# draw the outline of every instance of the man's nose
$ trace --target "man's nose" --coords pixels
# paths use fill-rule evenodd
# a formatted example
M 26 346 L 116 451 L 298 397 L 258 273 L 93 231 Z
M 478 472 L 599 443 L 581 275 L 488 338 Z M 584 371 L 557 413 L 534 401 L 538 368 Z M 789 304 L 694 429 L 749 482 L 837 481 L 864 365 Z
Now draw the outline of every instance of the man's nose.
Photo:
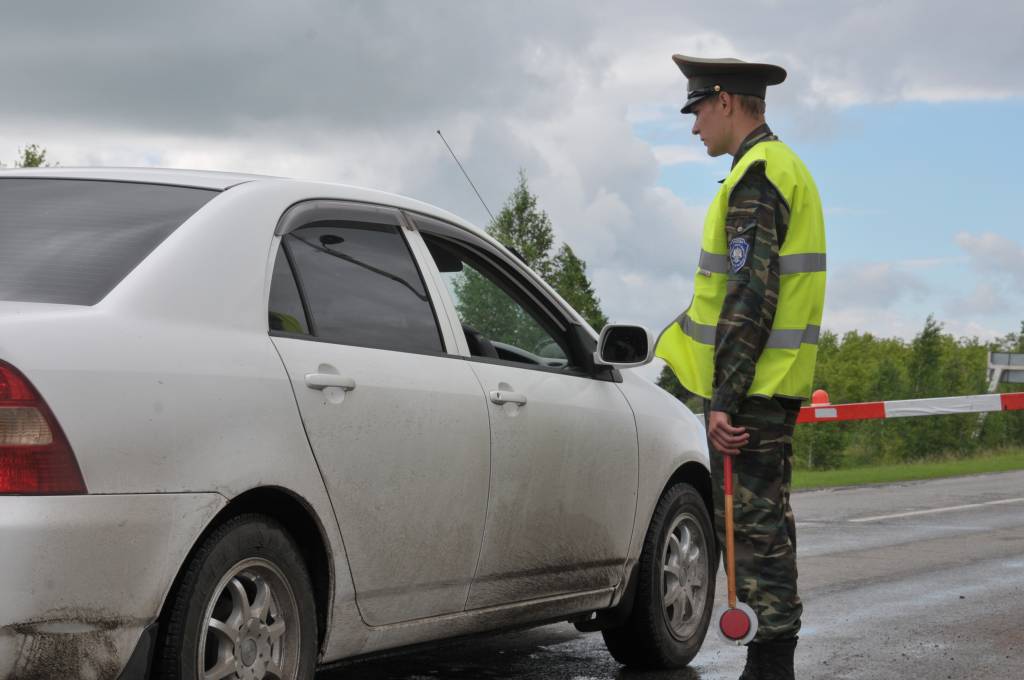
M 691 133 L 696 136 L 699 132 L 698 127 L 698 122 L 696 118 L 695 119 L 693 125 L 691 129 Z

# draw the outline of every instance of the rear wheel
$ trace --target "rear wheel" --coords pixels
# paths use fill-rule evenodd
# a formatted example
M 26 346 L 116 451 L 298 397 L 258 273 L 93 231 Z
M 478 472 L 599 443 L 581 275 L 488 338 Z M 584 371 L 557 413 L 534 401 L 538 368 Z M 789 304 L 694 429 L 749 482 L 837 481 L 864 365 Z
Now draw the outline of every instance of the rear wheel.
M 698 652 L 706 634 L 712 613 L 718 556 L 711 521 L 702 498 L 690 485 L 680 483 L 667 489 L 656 507 L 645 541 L 639 564 L 639 577 L 632 613 L 622 626 L 602 631 L 609 652 L 619 662 L 632 667 L 670 669 L 686 666 Z
M 243 515 L 230 520 L 209 534 L 193 556 L 175 590 L 160 628 L 160 640 L 154 664 L 154 677 L 199 680 L 241 679 L 248 680 L 312 680 L 317 657 L 317 628 L 312 586 L 308 571 L 291 537 L 277 521 L 261 515 Z

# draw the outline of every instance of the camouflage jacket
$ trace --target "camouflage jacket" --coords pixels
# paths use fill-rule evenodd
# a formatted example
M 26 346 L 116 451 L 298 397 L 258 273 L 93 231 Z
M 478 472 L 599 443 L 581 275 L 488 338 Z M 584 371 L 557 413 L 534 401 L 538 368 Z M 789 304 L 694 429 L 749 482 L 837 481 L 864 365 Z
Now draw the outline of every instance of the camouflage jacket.
M 728 277 L 727 290 L 717 327 L 714 360 L 714 391 L 710 409 L 736 414 L 753 381 L 756 364 L 768 340 L 777 308 L 779 289 L 779 251 L 785 238 L 790 218 L 789 208 L 766 176 L 763 162 L 751 166 L 735 186 L 729 200 L 726 221 L 726 239 L 729 243 L 742 238 L 748 245 L 746 260 L 737 268 L 731 267 Z M 750 133 L 740 146 L 734 158 L 733 167 L 751 147 L 760 142 L 778 140 L 765 123 Z

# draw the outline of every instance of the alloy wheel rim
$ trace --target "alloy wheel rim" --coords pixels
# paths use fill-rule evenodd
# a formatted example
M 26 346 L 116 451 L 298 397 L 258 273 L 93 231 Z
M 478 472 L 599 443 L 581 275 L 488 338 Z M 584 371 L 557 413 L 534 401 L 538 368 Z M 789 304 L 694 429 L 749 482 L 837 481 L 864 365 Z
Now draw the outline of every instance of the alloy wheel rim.
M 663 612 L 670 631 L 678 640 L 687 640 L 698 631 L 703 617 L 708 591 L 708 556 L 706 536 L 696 517 L 689 513 L 681 513 L 675 518 L 666 534 L 661 563 L 662 567 L 661 582 L 662 590 Z
M 262 558 L 249 558 L 239 562 L 228 570 L 215 589 L 205 609 L 197 652 L 197 677 L 207 680 L 293 680 L 298 676 L 300 632 L 297 602 L 290 584 L 281 571 L 271 562 Z

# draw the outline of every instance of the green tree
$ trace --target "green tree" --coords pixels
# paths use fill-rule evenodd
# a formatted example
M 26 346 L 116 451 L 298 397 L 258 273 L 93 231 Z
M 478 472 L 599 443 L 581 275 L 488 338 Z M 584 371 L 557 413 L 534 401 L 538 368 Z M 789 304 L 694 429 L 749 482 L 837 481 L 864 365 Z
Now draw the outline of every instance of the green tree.
M 576 255 L 568 244 L 563 243 L 553 261 L 552 273 L 548 279 L 549 284 L 595 329 L 599 331 L 609 322 L 600 307 L 600 302 L 586 273 L 586 263 Z
M 538 205 L 537 197 L 530 191 L 525 171 L 520 170 L 518 184 L 507 199 L 502 209 L 487 228 L 488 233 L 515 253 L 588 321 L 598 331 L 608 322 L 600 307 L 600 302 L 586 273 L 586 263 L 564 242 L 555 253 L 555 240 L 550 218 Z M 530 318 L 503 292 L 478 273 L 467 269 L 454 283 L 460 317 L 466 324 L 479 329 L 486 329 L 488 336 L 531 350 L 544 343 L 544 333 L 534 320 Z
M 459 316 L 463 323 L 484 334 L 489 339 L 511 344 L 530 351 L 540 346 L 546 335 L 539 325 L 507 294 L 478 272 L 467 267 L 454 282 L 455 294 Z
M 1024 350 L 1024 320 L 1020 325 L 1020 331 L 1016 333 L 1010 332 L 1005 336 L 996 339 L 989 349 L 993 351 L 1022 353 Z
M 943 350 L 943 343 L 942 324 L 936 321 L 933 316 L 929 315 L 922 330 L 914 339 L 911 344 L 910 363 L 910 373 L 913 379 L 911 396 L 917 398 L 940 396 L 941 385 L 939 371 Z
M 799 467 L 806 467 L 818 469 L 828 469 L 838 467 L 842 464 L 845 443 L 848 438 L 848 431 L 840 424 L 826 424 L 815 427 L 797 427 L 794 433 L 794 464 Z M 825 330 L 819 338 L 817 363 L 813 385 L 815 389 L 821 388 L 829 392 L 831 401 L 837 402 L 836 393 L 842 391 L 839 381 L 834 378 L 832 368 L 839 359 L 841 344 L 835 333 Z
M 15 167 L 29 168 L 34 167 L 48 167 L 51 165 L 45 161 L 47 153 L 46 149 L 35 144 L 30 144 L 19 150 L 19 159 L 15 161 Z
M 551 223 L 547 213 L 537 207 L 537 197 L 530 192 L 526 175 L 524 170 L 520 170 L 518 184 L 506 201 L 502 209 L 487 228 L 487 232 L 503 244 L 516 252 L 528 266 L 549 282 L 554 269 L 554 263 L 551 253 L 554 243 L 554 235 Z
M 947 345 L 954 342 L 952 338 L 942 332 L 942 324 L 929 315 L 922 330 L 910 343 L 908 368 L 911 380 L 908 398 L 923 398 L 955 395 L 944 374 L 945 365 L 951 352 Z M 949 448 L 959 448 L 959 444 L 950 437 L 951 416 L 939 418 L 918 417 L 905 419 L 901 422 L 893 422 L 887 430 L 896 435 L 901 445 L 900 457 L 909 460 L 917 460 L 931 457 Z

